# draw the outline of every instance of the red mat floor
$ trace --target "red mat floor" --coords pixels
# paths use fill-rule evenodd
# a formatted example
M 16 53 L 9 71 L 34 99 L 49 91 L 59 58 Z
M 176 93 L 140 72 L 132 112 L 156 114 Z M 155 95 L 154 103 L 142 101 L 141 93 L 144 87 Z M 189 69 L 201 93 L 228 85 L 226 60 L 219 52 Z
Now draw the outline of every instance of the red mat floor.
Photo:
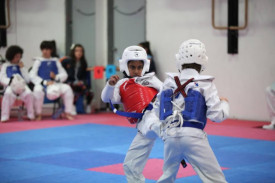
M 26 130 L 30 130 L 46 128 L 73 125 L 91 123 L 109 125 L 130 127 L 135 128 L 135 125 L 130 124 L 125 117 L 118 116 L 112 113 L 108 113 L 103 113 L 84 115 L 79 115 L 75 116 L 75 120 L 70 121 L 63 119 L 53 120 L 49 117 L 44 117 L 44 119 L 40 121 L 17 121 L 17 119 L 12 119 L 8 122 L 4 123 L 0 123 L 0 133 L 5 133 L 21 131 Z M 275 130 L 265 130 L 260 127 L 264 125 L 269 123 L 268 122 L 254 121 L 238 120 L 232 119 L 228 119 L 221 123 L 216 123 L 209 121 L 205 129 L 206 132 L 210 135 L 214 135 L 235 137 L 255 139 L 264 140 L 268 140 L 275 141 Z

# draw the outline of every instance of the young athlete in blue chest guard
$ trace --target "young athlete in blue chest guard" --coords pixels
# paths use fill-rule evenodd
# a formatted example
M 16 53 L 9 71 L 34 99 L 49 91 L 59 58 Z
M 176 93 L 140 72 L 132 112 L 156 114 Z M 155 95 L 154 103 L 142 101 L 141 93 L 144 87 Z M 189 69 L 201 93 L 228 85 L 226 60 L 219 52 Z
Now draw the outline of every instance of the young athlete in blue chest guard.
M 0 75 L 0 82 L 5 88 L 5 90 L 2 102 L 1 111 L 1 121 L 4 122 L 8 121 L 10 117 L 10 111 L 17 97 L 18 96 L 24 103 L 27 109 L 27 115 L 29 120 L 34 120 L 33 97 L 33 95 L 30 89 L 26 84 L 30 82 L 30 78 L 26 69 L 21 59 L 23 55 L 23 49 L 17 45 L 13 45 L 8 48 L 6 53 L 6 57 L 8 61 L 2 65 Z
M 40 46 L 40 48 L 42 53 L 42 57 L 38 57 L 35 61 L 31 70 L 30 73 L 31 80 L 35 86 L 34 87 L 34 99 L 35 103 L 34 104 L 36 115 L 37 115 L 36 120 L 42 120 L 42 109 L 45 95 L 50 100 L 54 100 L 60 97 L 62 98 L 64 105 L 65 118 L 69 120 L 73 120 L 75 118 L 72 116 L 73 106 L 73 101 L 74 97 L 72 89 L 69 85 L 64 83 L 68 76 L 65 70 L 57 58 L 51 56 L 53 51 L 53 46 L 52 42 L 48 41 L 43 41 Z
M 207 60 L 206 52 L 204 44 L 198 40 L 193 39 L 183 42 L 176 57 L 177 66 L 180 73 L 169 73 L 168 78 L 164 81 L 163 90 L 160 96 L 160 118 L 163 123 L 164 155 L 164 161 L 163 174 L 158 181 L 158 183 L 174 183 L 182 159 L 188 160 L 203 182 L 217 182 L 222 183 L 226 182 L 224 175 L 218 162 L 208 142 L 207 136 L 204 130 L 208 118 L 215 122 L 220 122 L 226 119 L 229 113 L 229 105 L 226 98 L 218 98 L 217 90 L 213 82 L 214 77 L 210 76 L 200 75 L 200 73 L 205 67 Z

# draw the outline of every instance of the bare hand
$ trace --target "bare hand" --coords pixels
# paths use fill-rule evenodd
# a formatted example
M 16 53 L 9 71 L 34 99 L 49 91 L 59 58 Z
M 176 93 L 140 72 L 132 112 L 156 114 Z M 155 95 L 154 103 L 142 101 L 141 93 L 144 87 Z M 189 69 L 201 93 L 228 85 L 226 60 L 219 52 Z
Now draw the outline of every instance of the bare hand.
M 84 81 L 78 81 L 76 85 L 79 87 L 81 87 L 84 91 L 86 88 L 86 87 L 83 82 Z
M 56 75 L 55 74 L 55 73 L 51 71 L 50 74 L 50 78 L 54 80 L 55 80 Z
M 79 86 L 83 85 L 84 83 L 82 81 L 78 81 L 77 84 Z
M 88 71 L 94 71 L 94 67 L 89 67 L 85 70 Z
M 118 82 L 119 78 L 119 76 L 118 75 L 114 75 L 110 77 L 109 81 L 108 81 L 111 86 L 113 86 Z
M 54 84 L 54 81 L 47 81 L 47 86 Z
M 221 102 L 222 100 L 228 102 L 229 102 L 227 98 L 223 97 L 220 97 Z
M 21 60 L 18 64 L 19 67 L 22 68 L 24 67 L 24 64 Z

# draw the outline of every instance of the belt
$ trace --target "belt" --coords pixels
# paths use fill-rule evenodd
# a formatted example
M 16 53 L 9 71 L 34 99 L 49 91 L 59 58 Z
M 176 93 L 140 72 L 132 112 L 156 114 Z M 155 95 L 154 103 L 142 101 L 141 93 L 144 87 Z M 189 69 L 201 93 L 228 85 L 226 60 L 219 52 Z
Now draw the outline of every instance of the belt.
M 148 110 L 152 110 L 153 108 L 153 106 L 150 102 L 147 106 L 142 112 L 143 113 L 128 112 L 120 111 L 115 108 L 112 103 L 110 99 L 109 102 L 112 110 L 114 113 L 119 115 L 122 116 L 134 118 L 141 119 L 143 116 L 145 111 Z
M 182 127 L 190 127 L 197 128 L 203 130 L 204 128 L 204 124 L 203 124 L 199 122 L 185 121 L 184 121 L 182 125 Z
M 203 130 L 205 126 L 203 126 L 205 125 L 199 122 L 188 121 L 184 121 L 181 126 L 181 124 L 180 124 L 176 126 L 173 127 L 188 127 L 197 128 Z M 170 124 L 172 124 L 178 122 L 178 120 L 175 120 L 175 121 Z

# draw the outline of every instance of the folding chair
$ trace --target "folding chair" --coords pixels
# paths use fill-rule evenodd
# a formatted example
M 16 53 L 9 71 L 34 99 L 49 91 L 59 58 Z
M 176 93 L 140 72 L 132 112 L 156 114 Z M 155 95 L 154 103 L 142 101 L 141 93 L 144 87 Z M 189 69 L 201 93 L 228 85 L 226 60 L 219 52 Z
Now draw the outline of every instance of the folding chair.
M 64 106 L 62 102 L 61 101 L 60 97 L 54 100 L 52 100 L 48 99 L 45 95 L 44 100 L 44 102 L 42 103 L 47 104 L 53 104 L 52 119 L 55 119 L 62 118 L 61 114 L 64 112 Z

